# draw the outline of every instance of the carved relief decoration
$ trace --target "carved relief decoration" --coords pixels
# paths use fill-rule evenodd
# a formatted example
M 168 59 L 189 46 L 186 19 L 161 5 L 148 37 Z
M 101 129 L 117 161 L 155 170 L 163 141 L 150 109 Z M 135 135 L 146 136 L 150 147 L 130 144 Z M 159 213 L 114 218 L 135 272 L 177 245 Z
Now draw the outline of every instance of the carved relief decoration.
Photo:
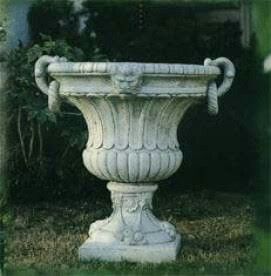
M 144 191 L 141 191 L 139 186 L 137 192 L 128 190 L 132 185 L 125 185 L 119 186 L 122 184 L 110 182 L 107 189 L 111 190 L 111 195 L 113 212 L 109 218 L 97 221 L 91 224 L 89 232 L 89 237 L 95 240 L 99 236 L 99 240 L 108 239 L 128 245 L 138 245 L 157 244 L 167 243 L 175 240 L 176 236 L 176 231 L 174 226 L 170 223 L 158 220 L 152 213 L 152 197 L 154 192 L 158 187 L 155 185 L 144 186 Z M 119 187 L 119 191 L 114 191 L 115 186 Z
M 133 65 L 125 63 L 124 64 L 112 66 L 110 69 L 111 77 L 115 93 L 129 93 L 133 94 L 137 92 L 140 88 L 140 86 L 142 82 L 142 77 L 143 73 L 142 66 L 135 64 Z

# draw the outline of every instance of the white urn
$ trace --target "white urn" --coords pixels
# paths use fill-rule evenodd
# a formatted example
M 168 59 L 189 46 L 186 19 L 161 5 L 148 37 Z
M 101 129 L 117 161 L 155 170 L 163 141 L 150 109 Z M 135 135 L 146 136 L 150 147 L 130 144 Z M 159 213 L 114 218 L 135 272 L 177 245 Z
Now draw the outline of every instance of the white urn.
M 111 193 L 113 212 L 110 217 L 91 223 L 89 231 L 89 237 L 79 249 L 79 256 L 81 260 L 99 259 L 109 261 L 163 262 L 175 260 L 180 246 L 180 236 L 173 225 L 167 222 L 158 220 L 152 213 L 152 195 L 158 187 L 156 183 L 171 176 L 180 166 L 183 157 L 177 138 L 177 127 L 183 116 L 189 107 L 197 103 L 207 101 L 209 113 L 214 114 L 218 113 L 218 98 L 228 91 L 231 86 L 235 73 L 234 65 L 227 58 L 206 59 L 203 65 L 167 64 L 111 62 L 68 62 L 65 58 L 42 56 L 35 64 L 35 76 L 38 87 L 48 95 L 48 103 L 51 110 L 56 112 L 60 110 L 61 101 L 65 101 L 76 106 L 82 113 L 88 126 L 89 136 L 86 147 L 83 152 L 83 161 L 88 171 L 101 179 L 110 181 L 107 186 Z M 221 74 L 225 77 L 218 88 L 214 80 Z

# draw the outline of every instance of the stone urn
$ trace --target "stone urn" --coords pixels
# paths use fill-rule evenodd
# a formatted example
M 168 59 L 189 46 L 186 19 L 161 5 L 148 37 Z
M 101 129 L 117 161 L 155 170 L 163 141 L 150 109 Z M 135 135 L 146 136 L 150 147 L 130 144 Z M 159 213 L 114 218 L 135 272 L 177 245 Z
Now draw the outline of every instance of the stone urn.
M 177 127 L 186 111 L 196 103 L 207 102 L 208 111 L 215 115 L 218 111 L 218 98 L 228 91 L 231 86 L 235 73 L 234 65 L 226 58 L 206 59 L 203 65 L 167 64 L 124 62 L 68 62 L 65 58 L 42 56 L 37 61 L 35 67 L 35 76 L 38 87 L 48 95 L 49 108 L 56 113 L 60 110 L 61 101 L 65 101 L 77 107 L 82 113 L 87 124 L 89 135 L 86 147 L 83 152 L 83 161 L 88 171 L 101 179 L 109 181 L 107 187 L 111 193 L 113 211 L 110 217 L 91 223 L 89 231 L 89 237 L 79 249 L 79 259 L 84 260 L 98 259 L 107 261 L 160 262 L 175 261 L 181 242 L 180 236 L 173 225 L 168 222 L 157 219 L 152 212 L 152 197 L 158 187 L 157 183 L 171 176 L 181 165 L 183 157 L 177 138 Z M 218 87 L 215 81 L 217 77 L 222 74 L 222 82 Z

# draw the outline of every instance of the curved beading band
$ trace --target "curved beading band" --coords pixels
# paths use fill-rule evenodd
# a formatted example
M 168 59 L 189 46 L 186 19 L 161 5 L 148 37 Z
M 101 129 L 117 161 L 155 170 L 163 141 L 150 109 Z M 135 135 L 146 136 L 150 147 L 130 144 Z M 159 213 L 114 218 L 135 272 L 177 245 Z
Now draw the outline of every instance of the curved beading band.
M 233 80 L 235 76 L 235 68 L 232 62 L 228 59 L 224 57 L 221 57 L 214 60 L 209 59 L 211 58 L 206 58 L 204 61 L 204 66 L 215 66 L 220 68 L 223 72 L 223 80 L 220 86 L 218 88 L 214 81 L 211 82 L 208 87 L 207 94 L 208 108 L 208 112 L 212 115 L 216 115 L 218 112 L 218 97 L 219 97 L 225 94 L 230 88 L 232 84 Z

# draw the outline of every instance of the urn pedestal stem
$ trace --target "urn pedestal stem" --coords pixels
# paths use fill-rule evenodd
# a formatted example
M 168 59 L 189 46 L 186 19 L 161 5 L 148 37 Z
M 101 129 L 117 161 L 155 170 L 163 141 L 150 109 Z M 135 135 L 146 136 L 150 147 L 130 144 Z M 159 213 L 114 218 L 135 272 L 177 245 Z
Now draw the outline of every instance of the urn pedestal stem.
M 143 184 L 137 183 L 137 185 L 133 185 L 126 183 L 108 182 L 107 187 L 111 193 L 113 211 L 110 217 L 92 223 L 89 230 L 89 237 L 79 249 L 79 256 L 81 260 L 97 259 L 109 261 L 120 261 L 124 260 L 142 262 L 149 262 L 156 263 L 170 261 L 176 258 L 180 245 L 180 235 L 176 233 L 175 227 L 171 224 L 165 221 L 158 220 L 152 213 L 152 200 L 153 194 L 157 189 L 158 185 Z

